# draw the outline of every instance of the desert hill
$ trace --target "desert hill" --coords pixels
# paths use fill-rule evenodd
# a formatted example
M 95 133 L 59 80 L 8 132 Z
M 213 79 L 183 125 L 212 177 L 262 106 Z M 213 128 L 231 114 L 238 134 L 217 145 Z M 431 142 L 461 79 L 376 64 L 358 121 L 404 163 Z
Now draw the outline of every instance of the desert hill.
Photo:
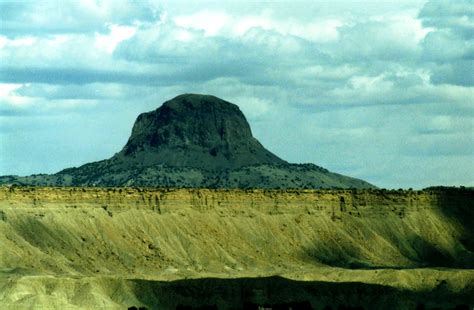
M 134 124 L 130 138 L 122 150 L 109 159 L 87 164 L 77 168 L 70 168 L 51 175 L 36 175 L 24 177 L 6 176 L 0 177 L 0 184 L 11 184 L 49 186 L 138 186 L 204 188 L 374 188 L 374 186 L 364 181 L 334 173 L 313 164 L 290 164 L 264 148 L 253 136 L 249 125 L 238 106 L 213 96 L 193 94 L 184 94 L 171 99 L 155 110 L 147 113 L 140 114 Z

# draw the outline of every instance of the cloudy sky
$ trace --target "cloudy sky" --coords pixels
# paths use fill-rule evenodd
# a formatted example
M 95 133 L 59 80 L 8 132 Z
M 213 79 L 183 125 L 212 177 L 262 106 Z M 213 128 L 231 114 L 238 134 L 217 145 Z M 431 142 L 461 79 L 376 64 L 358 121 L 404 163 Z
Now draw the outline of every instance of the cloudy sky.
M 286 160 L 299 163 L 311 162 L 337 172 L 365 179 L 381 187 L 396 188 L 420 188 L 432 185 L 474 185 L 474 79 L 473 70 L 474 48 L 474 6 L 472 0 L 458 1 L 264 1 L 116 1 L 84 0 L 10 1 L 0 0 L 0 175 L 13 174 L 54 173 L 64 168 L 110 157 L 125 144 L 137 114 L 157 108 L 165 101 L 181 93 L 202 93 L 214 95 L 237 104 L 248 118 L 254 134 L 267 148 Z

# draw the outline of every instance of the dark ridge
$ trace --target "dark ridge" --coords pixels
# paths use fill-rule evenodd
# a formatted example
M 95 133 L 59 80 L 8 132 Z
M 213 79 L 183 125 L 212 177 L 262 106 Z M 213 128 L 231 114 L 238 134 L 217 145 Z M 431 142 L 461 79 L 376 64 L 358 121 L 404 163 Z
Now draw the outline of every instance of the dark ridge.
M 339 309 L 343 310 L 378 309 L 417 309 L 421 306 L 430 309 L 440 308 L 445 309 L 469 309 L 468 305 L 473 304 L 474 299 L 469 289 L 459 292 L 452 291 L 446 286 L 441 286 L 432 291 L 414 291 L 398 289 L 390 286 L 351 282 L 298 281 L 276 276 L 272 277 L 225 279 L 213 278 L 191 279 L 165 282 L 157 281 L 134 280 L 134 293 L 141 306 L 152 309 L 300 309 Z

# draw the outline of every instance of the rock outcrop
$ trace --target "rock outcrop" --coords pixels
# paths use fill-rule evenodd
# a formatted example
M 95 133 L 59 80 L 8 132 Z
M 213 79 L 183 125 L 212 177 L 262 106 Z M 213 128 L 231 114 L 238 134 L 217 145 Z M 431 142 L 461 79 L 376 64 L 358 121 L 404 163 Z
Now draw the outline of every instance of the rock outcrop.
M 185 94 L 166 102 L 156 110 L 139 115 L 133 127 L 131 136 L 123 149 L 115 158 L 127 161 L 137 161 L 145 165 L 165 165 L 175 167 L 189 167 L 215 170 L 239 168 L 245 166 L 260 164 L 282 164 L 286 162 L 264 148 L 252 135 L 250 127 L 243 114 L 237 106 L 213 96 Z

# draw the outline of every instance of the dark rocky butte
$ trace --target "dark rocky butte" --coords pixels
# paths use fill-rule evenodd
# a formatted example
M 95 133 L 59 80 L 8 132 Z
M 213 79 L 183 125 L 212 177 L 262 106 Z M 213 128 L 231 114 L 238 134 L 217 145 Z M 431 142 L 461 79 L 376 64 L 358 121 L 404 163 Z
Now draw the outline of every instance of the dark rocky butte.
M 238 106 L 213 96 L 192 94 L 183 94 L 166 102 L 156 110 L 139 115 L 133 127 L 131 136 L 122 150 L 109 159 L 91 163 L 75 168 L 70 168 L 51 175 L 35 175 L 23 177 L 13 176 L 0 176 L 0 184 L 73 186 L 138 186 L 177 187 L 242 188 L 370 188 L 375 187 L 364 181 L 330 172 L 313 164 L 291 164 L 278 157 L 263 147 L 252 135 L 250 127 Z
M 133 127 L 131 137 L 123 149 L 116 157 L 129 161 L 138 161 L 147 165 L 163 164 L 178 167 L 191 167 L 211 170 L 233 169 L 256 164 L 282 164 L 286 162 L 264 148 L 252 135 L 250 127 L 243 114 L 237 106 L 213 96 L 193 95 L 182 95 L 164 103 L 159 109 L 139 115 Z

